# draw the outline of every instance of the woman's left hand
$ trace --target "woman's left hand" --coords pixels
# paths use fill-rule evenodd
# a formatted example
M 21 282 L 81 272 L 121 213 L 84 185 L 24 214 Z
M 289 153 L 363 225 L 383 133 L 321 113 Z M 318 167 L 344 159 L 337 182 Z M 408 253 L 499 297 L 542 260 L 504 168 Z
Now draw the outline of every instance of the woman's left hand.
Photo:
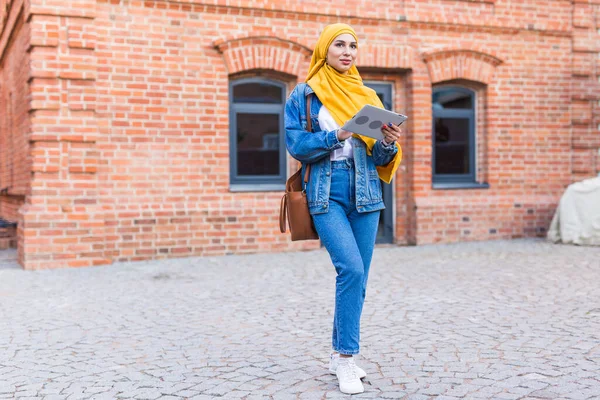
M 398 140 L 400 139 L 402 132 L 401 128 L 399 126 L 391 124 L 387 124 L 389 125 L 383 125 L 381 129 L 383 134 L 385 143 L 390 144 L 394 143 Z

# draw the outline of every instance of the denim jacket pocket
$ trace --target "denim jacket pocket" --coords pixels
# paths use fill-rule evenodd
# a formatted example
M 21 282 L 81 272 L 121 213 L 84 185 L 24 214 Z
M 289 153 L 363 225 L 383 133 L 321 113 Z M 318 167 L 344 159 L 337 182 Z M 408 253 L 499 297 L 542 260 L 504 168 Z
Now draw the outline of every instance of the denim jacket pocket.
M 378 202 L 382 200 L 383 196 L 381 184 L 379 176 L 377 170 L 374 168 L 369 168 L 368 175 L 368 180 L 367 184 L 369 189 L 369 192 L 371 197 L 370 202 Z

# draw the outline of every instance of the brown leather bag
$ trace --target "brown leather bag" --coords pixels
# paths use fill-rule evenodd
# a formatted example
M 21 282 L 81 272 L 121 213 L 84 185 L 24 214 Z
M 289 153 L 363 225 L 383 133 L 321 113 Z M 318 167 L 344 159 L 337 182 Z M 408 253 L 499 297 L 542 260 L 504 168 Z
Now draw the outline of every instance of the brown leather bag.
M 313 221 L 309 212 L 305 190 L 303 188 L 303 183 L 300 163 L 300 168 L 286 181 L 285 193 L 282 198 L 280 208 L 280 215 L 279 220 L 281 233 L 286 233 L 286 219 L 287 219 L 291 235 L 291 241 L 308 240 L 317 240 L 319 237 L 315 229 Z M 309 95 L 306 102 L 307 130 L 312 133 L 312 127 L 310 115 L 310 100 L 311 96 Z M 304 183 L 308 182 L 310 171 L 310 163 L 305 168 Z

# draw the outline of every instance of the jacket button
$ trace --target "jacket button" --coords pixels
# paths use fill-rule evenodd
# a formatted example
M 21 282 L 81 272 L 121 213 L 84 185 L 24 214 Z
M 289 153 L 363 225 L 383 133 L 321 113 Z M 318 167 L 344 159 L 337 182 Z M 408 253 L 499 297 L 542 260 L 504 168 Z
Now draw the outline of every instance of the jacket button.
M 329 176 L 330 174 L 330 172 L 326 172 L 326 176 Z
M 322 208 L 324 208 L 324 209 L 328 207 L 325 205 L 323 205 Z

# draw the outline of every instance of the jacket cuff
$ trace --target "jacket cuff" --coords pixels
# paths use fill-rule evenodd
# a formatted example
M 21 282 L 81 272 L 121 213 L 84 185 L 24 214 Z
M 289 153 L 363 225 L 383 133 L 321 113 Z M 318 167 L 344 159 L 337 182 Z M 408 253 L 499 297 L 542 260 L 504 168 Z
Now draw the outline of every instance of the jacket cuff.
M 395 142 L 391 144 L 387 145 L 381 140 L 380 142 L 383 150 L 387 153 L 393 153 L 395 152 L 397 147 Z
M 340 148 L 342 148 L 344 145 L 343 141 L 339 141 L 337 137 L 337 130 L 331 130 L 333 131 L 329 131 L 326 135 L 326 140 L 327 146 L 331 149 L 329 150 L 334 150 Z

